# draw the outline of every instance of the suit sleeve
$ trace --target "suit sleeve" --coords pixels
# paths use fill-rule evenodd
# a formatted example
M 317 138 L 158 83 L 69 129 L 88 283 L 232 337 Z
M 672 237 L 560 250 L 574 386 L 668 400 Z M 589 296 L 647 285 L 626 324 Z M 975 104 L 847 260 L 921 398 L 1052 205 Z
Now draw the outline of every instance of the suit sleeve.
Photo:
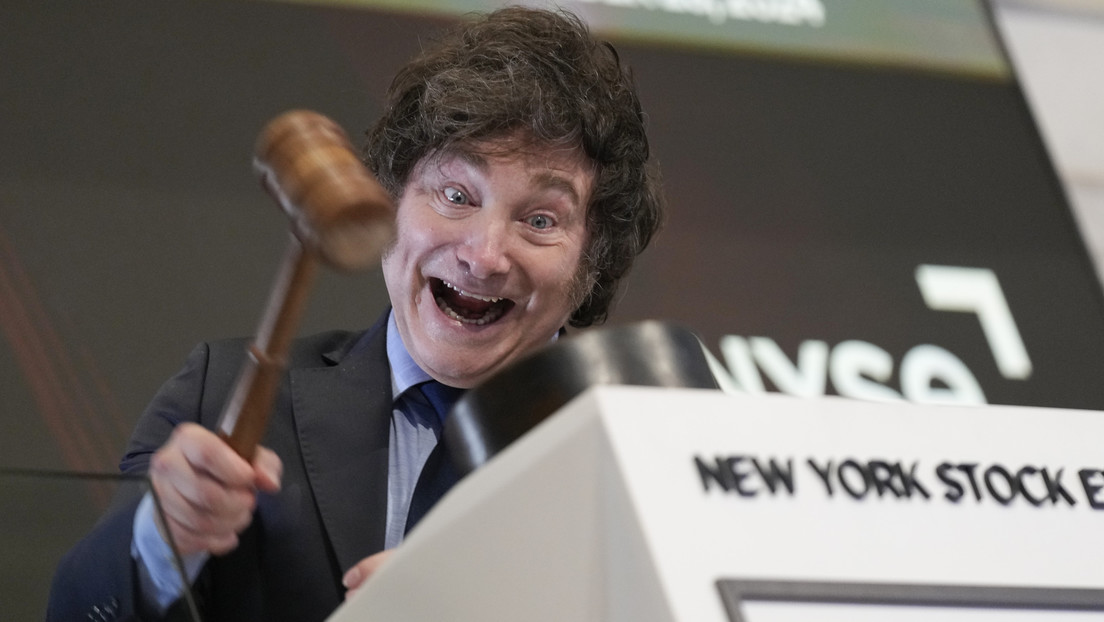
M 47 622 L 75 620 L 120 620 L 185 619 L 182 608 L 172 607 L 162 619 L 143 610 L 136 565 L 131 554 L 133 519 L 142 494 L 133 487 L 124 486 L 108 511 L 88 535 L 69 551 L 59 564 L 51 588 L 46 617 Z M 216 392 L 231 383 L 236 372 L 216 366 L 212 377 L 210 348 L 204 343 L 190 353 L 182 370 L 163 385 L 140 418 L 119 467 L 126 474 L 145 474 L 152 455 L 168 438 L 177 424 L 188 421 L 198 422 L 213 426 L 219 413 L 213 402 L 224 399 L 213 395 L 210 381 L 215 381 Z

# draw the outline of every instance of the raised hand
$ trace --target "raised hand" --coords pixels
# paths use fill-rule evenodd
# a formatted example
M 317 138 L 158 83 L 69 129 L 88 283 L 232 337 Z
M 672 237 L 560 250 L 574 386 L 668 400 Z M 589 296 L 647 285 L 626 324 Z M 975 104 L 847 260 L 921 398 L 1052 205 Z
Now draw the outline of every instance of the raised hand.
M 275 453 L 265 447 L 258 447 L 252 465 L 243 459 L 215 434 L 196 424 L 186 423 L 177 426 L 168 442 L 155 453 L 151 460 L 150 475 L 153 488 L 160 499 L 165 516 L 165 525 L 157 518 L 163 538 L 168 531 L 182 555 L 203 551 L 217 555 L 232 551 L 238 545 L 238 536 L 251 522 L 258 491 L 275 492 L 279 490 L 283 464 Z

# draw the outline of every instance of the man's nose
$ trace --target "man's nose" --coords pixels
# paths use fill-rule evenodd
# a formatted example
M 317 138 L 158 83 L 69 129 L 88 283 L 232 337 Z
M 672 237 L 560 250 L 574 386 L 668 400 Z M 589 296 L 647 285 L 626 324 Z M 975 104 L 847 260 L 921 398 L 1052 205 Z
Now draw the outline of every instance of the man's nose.
M 464 233 L 464 239 L 460 241 L 457 252 L 457 257 L 465 266 L 473 277 L 483 279 L 508 272 L 510 268 L 509 249 L 509 224 L 496 219 L 478 218 L 471 222 L 471 226 Z

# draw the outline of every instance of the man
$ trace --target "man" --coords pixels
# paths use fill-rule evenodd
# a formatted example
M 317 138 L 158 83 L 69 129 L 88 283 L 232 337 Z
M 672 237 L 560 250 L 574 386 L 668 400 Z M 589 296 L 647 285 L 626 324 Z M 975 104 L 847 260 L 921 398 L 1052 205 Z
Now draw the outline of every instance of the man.
M 650 240 L 661 219 L 661 202 L 634 85 L 612 47 L 592 39 L 583 24 L 569 14 L 511 7 L 461 27 L 406 66 L 391 85 L 384 115 L 369 133 L 365 161 L 397 203 L 397 236 L 382 258 L 382 268 L 392 307 L 365 333 L 330 332 L 296 341 L 265 439 L 252 464 L 246 463 L 211 433 L 241 364 L 244 341 L 203 344 L 193 351 L 183 371 L 164 385 L 140 420 L 122 464 L 124 472 L 148 472 L 164 509 L 164 522 L 156 518 L 151 498 L 121 502 L 62 562 L 52 590 L 49 620 L 171 618 L 185 611 L 164 533 L 176 541 L 205 620 L 321 620 L 328 616 L 377 563 L 379 552 L 397 545 L 417 517 L 410 503 L 424 492 L 418 476 L 436 444 L 442 417 L 426 384 L 468 389 L 556 337 L 566 323 L 581 327 L 604 321 L 618 282 Z

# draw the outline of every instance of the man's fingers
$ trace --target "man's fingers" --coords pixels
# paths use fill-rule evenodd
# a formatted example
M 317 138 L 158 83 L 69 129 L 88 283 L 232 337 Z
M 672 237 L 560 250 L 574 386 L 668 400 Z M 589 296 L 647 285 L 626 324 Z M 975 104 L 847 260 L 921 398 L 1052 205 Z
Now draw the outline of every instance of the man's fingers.
M 165 525 L 182 552 L 208 551 L 214 554 L 226 553 L 237 546 L 239 533 L 251 523 L 258 490 L 274 492 L 279 489 L 282 472 L 282 463 L 276 454 L 267 448 L 259 447 L 253 464 L 249 464 L 213 433 L 195 424 L 181 424 L 174 432 L 168 443 L 152 456 L 150 471 L 154 492 L 159 496 L 165 515 Z
M 282 477 L 282 462 L 276 453 L 265 447 L 258 446 L 254 458 L 253 465 L 255 473 L 254 484 L 259 490 L 271 493 L 279 491 Z
M 160 495 L 166 511 L 172 509 L 174 514 L 191 512 L 207 514 L 217 518 L 232 519 L 251 512 L 255 504 L 255 496 L 251 485 L 240 487 L 231 487 L 212 477 L 208 471 L 190 462 L 185 455 L 170 448 L 156 453 L 151 462 L 151 473 L 156 492 Z M 194 528 L 202 528 L 202 525 L 190 525 Z
M 347 590 L 345 598 L 348 598 L 359 588 L 389 559 L 394 550 L 388 549 L 380 552 L 363 559 L 347 571 L 343 577 L 342 583 Z
M 161 505 L 165 520 L 159 515 L 155 517 L 163 538 L 170 539 L 174 542 L 182 554 L 188 554 L 200 551 L 207 551 L 211 552 L 230 536 L 237 537 L 232 529 L 217 529 L 210 524 L 202 524 L 208 522 L 201 514 L 197 513 L 191 505 L 170 488 L 161 495 Z
M 252 519 L 252 508 L 254 503 L 250 493 L 246 493 L 246 503 L 236 508 L 232 507 L 222 508 L 219 514 L 194 504 L 175 487 L 167 486 L 156 491 L 158 495 L 170 536 L 176 541 L 182 552 L 188 553 L 205 550 L 215 553 L 226 550 L 226 546 L 235 547 L 236 534 L 248 526 Z M 207 485 L 216 486 L 212 481 Z
M 170 443 L 175 443 L 188 462 L 198 471 L 205 472 L 215 479 L 230 487 L 248 487 L 253 485 L 254 473 L 253 467 L 213 433 L 195 424 L 181 424 L 174 432 Z

